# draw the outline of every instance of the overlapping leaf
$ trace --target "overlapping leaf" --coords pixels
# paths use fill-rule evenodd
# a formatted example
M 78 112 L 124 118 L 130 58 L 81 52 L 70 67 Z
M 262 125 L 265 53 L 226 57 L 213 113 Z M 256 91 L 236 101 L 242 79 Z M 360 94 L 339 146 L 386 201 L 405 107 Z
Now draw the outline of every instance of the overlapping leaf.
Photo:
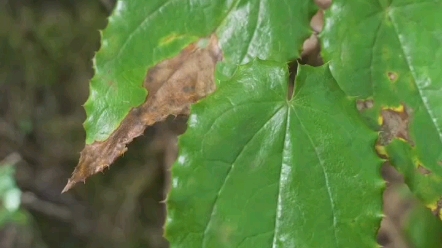
M 154 124 L 165 119 L 170 115 L 184 115 L 189 113 L 191 104 L 196 102 L 214 92 L 216 88 L 215 79 L 215 71 L 216 65 L 222 58 L 222 54 L 216 36 L 211 36 L 210 40 L 204 39 L 195 44 L 191 45 L 181 52 L 178 56 L 160 63 L 150 70 L 144 84 L 145 88 L 150 92 L 146 102 L 139 107 L 132 109 L 122 122 L 116 131 L 112 133 L 106 141 L 93 143 L 85 146 L 81 153 L 79 162 L 67 184 L 62 192 L 67 191 L 79 181 L 83 181 L 88 177 L 110 166 L 114 161 L 118 157 L 125 153 L 127 149 L 127 145 L 135 138 L 143 134 L 146 127 Z
M 142 86 L 148 70 L 160 62 L 176 55 L 187 45 L 213 33 L 218 35 L 222 48 L 225 52 L 225 74 L 231 73 L 237 64 L 245 63 L 252 58 L 258 57 L 264 59 L 270 58 L 282 61 L 296 58 L 298 54 L 297 49 L 309 35 L 308 24 L 315 9 L 313 1 L 302 1 L 244 0 L 199 0 L 195 1 L 157 0 L 146 1 L 142 0 L 119 0 L 106 28 L 103 32 L 101 49 L 97 53 L 95 59 L 95 75 L 92 80 L 90 97 L 85 105 L 87 116 L 85 127 L 87 136 L 86 143 L 91 144 L 95 141 L 104 141 L 113 133 L 131 109 L 142 104 L 146 98 L 146 90 Z
M 189 120 L 189 128 L 180 140 L 180 155 L 173 169 L 173 189 L 168 199 L 168 215 L 166 235 L 173 247 L 353 247 L 355 243 L 360 247 L 374 247 L 376 234 L 381 218 L 381 196 L 384 185 L 379 168 L 382 161 L 373 153 L 376 134 L 364 126 L 352 101 L 347 98 L 334 81 L 327 67 L 316 68 L 302 67 L 297 78 L 295 95 L 288 101 L 288 75 L 285 63 L 257 61 L 239 68 L 232 79 L 222 82 L 217 92 L 195 106 Z
M 411 190 L 436 212 L 440 212 L 442 191 L 442 73 L 440 69 L 442 65 L 442 23 L 438 20 L 442 9 L 442 0 L 425 0 L 419 1 L 409 0 L 397 1 L 375 0 L 353 1 L 336 0 L 326 15 L 326 23 L 322 39 L 325 58 L 329 60 L 332 73 L 346 93 L 364 100 L 374 101 L 373 109 L 364 110 L 374 128 L 381 128 L 381 140 L 378 150 L 389 158 L 399 171 L 403 173 Z
M 192 100 L 184 102 L 171 96 L 169 103 L 163 103 L 158 113 L 142 114 L 148 109 L 156 109 L 156 106 L 139 106 L 143 103 L 149 105 L 156 96 L 151 95 L 146 99 L 146 88 L 141 85 L 147 76 L 149 80 L 154 76 L 149 72 L 158 71 L 158 63 L 177 55 L 187 45 L 205 36 L 211 36 L 224 49 L 224 56 L 216 55 L 215 62 L 224 57 L 225 62 L 222 67 L 223 74 L 228 77 L 233 73 L 238 64 L 243 64 L 256 57 L 285 62 L 298 56 L 297 48 L 301 47 L 304 40 L 309 34 L 308 23 L 315 10 L 314 3 L 310 1 L 278 2 L 267 0 L 222 0 L 216 1 L 208 0 L 186 1 L 139 1 L 119 0 L 114 12 L 109 20 L 109 25 L 103 33 L 102 46 L 95 58 L 95 75 L 92 80 L 90 96 L 85 105 L 87 119 L 84 125 L 87 134 L 86 145 L 81 154 L 80 161 L 67 185 L 63 191 L 69 190 L 77 181 L 84 181 L 87 177 L 108 167 L 115 159 L 126 151 L 126 145 L 143 132 L 146 126 L 162 120 L 169 115 L 176 115 L 183 111 L 173 111 L 165 106 L 175 106 L 179 102 L 184 104 L 180 109 L 187 109 L 188 105 L 206 95 L 199 94 L 196 99 L 191 93 L 183 98 Z M 198 74 L 198 70 L 205 70 L 201 66 L 196 70 L 187 65 L 186 61 L 178 63 L 170 63 L 171 68 L 161 68 L 164 72 L 155 75 L 175 74 L 176 67 L 189 69 L 193 73 L 180 71 L 180 75 L 185 75 L 186 85 L 211 84 L 203 81 L 210 77 L 201 78 Z M 193 51 L 205 46 L 192 44 L 185 51 Z M 180 82 L 175 82 L 176 85 L 169 88 L 180 88 Z M 213 69 L 209 66 L 206 70 L 211 74 Z M 166 81 L 178 81 L 170 77 Z M 167 93 L 174 95 L 175 89 Z M 162 100 L 168 97 L 163 94 Z

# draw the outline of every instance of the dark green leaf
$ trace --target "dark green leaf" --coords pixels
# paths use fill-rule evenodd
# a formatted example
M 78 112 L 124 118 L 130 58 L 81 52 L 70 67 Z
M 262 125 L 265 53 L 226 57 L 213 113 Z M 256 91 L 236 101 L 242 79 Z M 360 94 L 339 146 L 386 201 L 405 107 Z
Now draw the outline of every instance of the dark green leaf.
M 173 247 L 350 247 L 357 243 L 359 247 L 374 247 L 376 234 L 381 218 L 383 181 L 380 176 L 380 161 L 374 153 L 375 133 L 364 127 L 353 102 L 347 98 L 334 81 L 327 67 L 315 68 L 301 66 L 296 82 L 296 92 L 292 99 L 288 101 L 288 75 L 285 64 L 257 61 L 248 65 L 240 67 L 231 80 L 221 82 L 217 92 L 195 106 L 189 120 L 189 128 L 180 140 L 180 155 L 173 169 L 172 190 L 168 200 L 168 215 L 166 235 Z

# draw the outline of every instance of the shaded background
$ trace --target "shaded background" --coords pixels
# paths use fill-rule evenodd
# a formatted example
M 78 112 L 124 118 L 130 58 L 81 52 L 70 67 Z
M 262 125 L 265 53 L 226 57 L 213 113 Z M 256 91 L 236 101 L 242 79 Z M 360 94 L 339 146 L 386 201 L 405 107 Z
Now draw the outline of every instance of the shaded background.
M 160 248 L 169 246 L 162 236 L 165 211 L 163 201 L 167 192 L 168 170 L 176 158 L 177 150 L 177 135 L 183 133 L 186 127 L 186 118 L 173 118 L 147 129 L 144 136 L 136 139 L 129 147 L 129 151 L 107 170 L 88 179 L 85 185 L 78 185 L 66 194 L 60 194 L 78 161 L 79 153 L 83 148 L 85 135 L 82 124 L 86 117 L 81 105 L 87 100 L 89 79 L 93 76 L 92 58 L 99 47 L 99 30 L 104 29 L 115 0 L 0 0 L 0 202 L 0 248 L 19 247 L 145 247 Z M 385 166 L 382 172 L 390 185 L 384 196 L 386 215 L 378 239 L 379 243 L 390 248 L 423 248 L 442 247 L 441 225 L 431 213 L 415 201 L 402 183 L 403 179 L 391 167 Z M 303 56 L 300 62 L 315 65 L 322 65 L 316 33 L 305 43 Z M 322 28 L 322 16 L 320 12 L 312 21 L 312 26 L 317 34 Z M 329 1 L 317 1 L 320 6 L 325 8 L 329 5 Z
M 144 136 L 136 140 L 127 153 L 111 169 L 90 178 L 85 185 L 79 185 L 66 194 L 59 195 L 78 161 L 79 153 L 83 148 L 85 135 L 82 125 L 85 115 L 82 105 L 87 100 L 89 79 L 93 76 L 92 58 L 99 47 L 99 30 L 106 26 L 107 18 L 113 7 L 115 1 L 81 0 L 20 0 L 0 1 L 0 159 L 2 165 L 14 165 L 16 183 L 22 192 L 21 197 L 22 213 L 10 223 L 1 226 L 0 247 L 167 247 L 167 243 L 162 237 L 162 227 L 165 213 L 164 206 L 160 203 L 165 197 L 164 186 L 166 178 L 166 168 L 172 164 L 176 155 L 176 134 L 184 131 L 185 121 L 180 119 L 159 124 L 147 130 Z

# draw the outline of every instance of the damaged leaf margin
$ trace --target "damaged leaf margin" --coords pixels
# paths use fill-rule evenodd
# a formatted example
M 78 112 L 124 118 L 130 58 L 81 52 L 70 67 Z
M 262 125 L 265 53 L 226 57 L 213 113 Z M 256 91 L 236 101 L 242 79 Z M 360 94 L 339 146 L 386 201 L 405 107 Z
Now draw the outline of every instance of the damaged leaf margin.
M 145 128 L 163 120 L 170 115 L 188 115 L 190 110 L 190 105 L 211 94 L 216 90 L 215 77 L 215 71 L 217 63 L 222 60 L 223 56 L 216 36 L 212 35 L 209 40 L 203 39 L 196 43 L 192 44 L 186 48 L 176 57 L 162 62 L 150 69 L 143 86 L 148 90 L 149 94 L 144 104 L 137 108 L 133 108 L 121 123 L 119 127 L 113 132 L 107 140 L 103 141 L 96 141 L 91 144 L 87 144 L 81 153 L 79 162 L 62 193 L 67 191 L 80 181 L 84 182 L 86 178 L 110 166 L 116 159 L 127 151 L 127 145 L 135 138 L 143 134 Z
M 151 68 L 165 59 L 174 57 L 187 46 L 213 33 L 217 35 L 221 47 L 224 52 L 224 63 L 216 70 L 229 78 L 238 65 L 246 63 L 255 58 L 275 60 L 285 62 L 299 57 L 299 51 L 305 39 L 311 35 L 309 23 L 317 8 L 314 2 L 298 0 L 293 3 L 269 1 L 234 1 L 228 0 L 206 1 L 168 1 L 160 0 L 142 1 L 118 0 L 107 27 L 102 31 L 101 46 L 94 59 L 95 74 L 91 81 L 89 98 L 84 106 L 87 116 L 84 126 L 86 133 L 86 144 L 108 139 L 132 108 L 138 107 L 145 101 L 147 92 L 140 84 L 144 79 L 147 68 Z
M 428 158 L 421 156 L 415 140 L 420 133 L 420 127 L 417 119 L 414 112 L 413 109 L 405 104 L 402 104 L 396 107 L 381 107 L 381 113 L 378 118 L 378 123 L 380 126 L 379 138 L 376 147 L 376 151 L 381 158 L 388 159 L 405 177 L 406 184 L 410 187 L 411 191 L 415 193 L 433 213 L 435 215 L 442 219 L 442 212 L 440 208 L 441 205 L 442 179 L 440 175 L 440 168 L 432 165 Z M 428 145 L 425 149 L 432 149 Z

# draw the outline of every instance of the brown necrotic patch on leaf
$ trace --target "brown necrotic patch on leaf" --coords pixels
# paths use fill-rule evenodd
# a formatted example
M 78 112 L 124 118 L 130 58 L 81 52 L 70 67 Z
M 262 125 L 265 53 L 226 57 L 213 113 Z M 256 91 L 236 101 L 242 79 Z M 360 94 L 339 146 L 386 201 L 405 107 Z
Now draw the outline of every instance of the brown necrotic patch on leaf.
M 417 171 L 421 174 L 426 176 L 431 174 L 432 172 L 428 169 L 420 164 L 418 164 L 417 167 Z
M 435 207 L 432 209 L 432 213 L 440 219 L 442 220 L 442 196 L 437 202 Z
M 409 127 L 411 116 L 411 109 L 410 109 L 404 105 L 402 105 L 396 108 L 383 108 L 380 118 L 381 130 L 379 143 L 383 146 L 390 144 L 392 140 L 396 139 L 400 139 L 405 141 L 414 147 L 414 143 L 411 139 L 409 133 Z
M 85 146 L 81 154 L 79 162 L 62 193 L 67 191 L 80 181 L 84 182 L 86 178 L 110 166 L 116 159 L 127 151 L 127 144 L 137 137 L 143 134 L 146 127 L 154 124 L 165 119 L 168 115 L 188 115 L 190 110 L 190 105 L 207 96 L 216 90 L 216 86 L 214 77 L 215 73 L 216 64 L 223 59 L 222 52 L 218 44 L 218 40 L 215 36 L 211 36 L 209 43 L 206 47 L 202 48 L 196 43 L 191 45 L 185 49 L 176 57 L 162 62 L 148 71 L 144 86 L 148 91 L 148 96 L 146 102 L 139 107 L 132 109 L 122 122 L 119 127 L 106 141 L 98 142 Z

